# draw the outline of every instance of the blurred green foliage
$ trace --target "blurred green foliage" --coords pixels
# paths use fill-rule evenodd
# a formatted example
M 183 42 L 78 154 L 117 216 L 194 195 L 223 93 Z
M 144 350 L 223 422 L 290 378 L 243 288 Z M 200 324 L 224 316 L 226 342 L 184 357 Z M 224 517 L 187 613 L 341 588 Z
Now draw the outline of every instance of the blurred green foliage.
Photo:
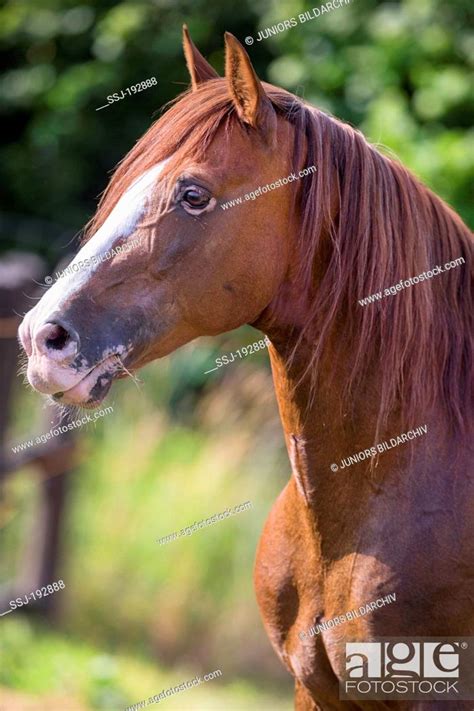
M 148 697 L 180 676 L 177 670 L 187 667 L 192 673 L 181 673 L 181 680 L 221 667 L 227 683 L 246 678 L 245 695 L 237 682 L 222 699 L 215 686 L 208 685 L 205 698 L 214 700 L 199 707 L 199 697 L 178 708 L 195 708 L 290 709 L 292 681 L 272 651 L 259 617 L 252 581 L 255 551 L 268 511 L 289 477 L 287 459 L 265 352 L 259 352 L 203 377 L 211 347 L 206 341 L 190 345 L 141 371 L 138 386 L 130 380 L 117 383 L 109 399 L 114 412 L 80 430 L 81 461 L 70 483 L 66 519 L 62 534 L 60 573 L 67 587 L 56 594 L 61 632 L 44 639 L 44 629 L 14 627 L 5 639 L 0 632 L 0 684 L 34 692 L 70 692 L 87 703 L 90 709 L 118 711 L 126 705 L 116 700 L 125 696 L 129 703 Z M 38 488 L 36 471 L 28 467 L 6 482 L 0 514 L 3 555 L 0 559 L 0 587 L 22 569 L 29 534 L 37 524 Z M 27 391 L 18 384 L 19 406 L 7 440 L 14 445 L 46 430 L 51 418 L 36 393 Z M 126 686 L 117 670 L 102 691 L 98 680 L 88 675 L 90 663 L 81 655 L 77 677 L 69 673 L 83 645 L 96 648 L 92 657 L 105 655 L 115 667 L 126 671 Z M 159 538 L 250 499 L 252 508 L 191 535 L 161 546 Z M 223 338 L 223 353 L 256 339 L 255 330 L 246 327 Z M 124 663 L 127 656 L 160 667 L 153 677 Z M 4 620 L 12 624 L 33 610 L 16 610 Z M 28 633 L 31 643 L 23 664 L 16 665 Z M 64 655 L 65 672 L 56 676 L 51 671 Z
M 263 678 L 275 685 L 271 697 L 235 687 L 221 698 L 208 684 L 201 708 L 284 709 L 292 685 L 265 638 L 252 590 L 252 567 L 256 545 L 268 510 L 287 480 L 289 469 L 264 352 L 205 376 L 216 356 L 258 339 L 254 331 L 245 329 L 216 341 L 192 345 L 144 371 L 141 391 L 131 381 L 117 384 L 111 397 L 115 412 L 80 437 L 87 453 L 73 481 L 63 547 L 62 636 L 31 626 L 19 611 L 3 619 L 10 661 L 0 682 L 38 693 L 49 689 L 76 694 L 93 709 L 120 708 L 188 676 L 174 672 L 165 679 L 148 662 L 151 655 L 163 665 L 189 665 L 192 674 L 221 667 L 230 679 L 243 675 L 261 687 Z M 186 21 L 196 44 L 221 74 L 223 70 L 223 32 L 228 29 L 241 40 L 315 6 L 299 0 L 243 0 L 237 4 L 199 0 L 9 0 L 0 7 L 0 77 L 2 214 L 0 218 L 1 247 L 31 250 L 46 256 L 51 269 L 92 214 L 112 169 L 156 118 L 161 107 L 189 85 L 181 47 L 181 25 Z M 360 128 L 370 140 L 391 150 L 470 222 L 474 208 L 469 191 L 474 175 L 473 87 L 474 39 L 472 0 L 357 1 L 246 47 L 259 75 Z M 9 481 L 3 513 L 5 558 L 0 568 L 0 581 L 5 582 L 17 569 L 26 532 L 33 526 L 38 492 L 31 469 Z M 184 539 L 160 547 L 156 539 L 245 500 L 253 501 L 253 509 Z M 9 437 L 14 444 L 43 431 L 37 395 L 23 391 L 18 417 Z M 154 76 L 158 85 L 97 111 L 110 95 Z M 279 690 L 280 679 L 286 679 L 286 695 Z
M 56 260 L 64 248 L 64 227 L 75 233 L 90 218 L 112 168 L 141 136 L 162 106 L 188 85 L 188 79 L 181 48 L 181 24 L 187 22 L 199 47 L 221 73 L 223 66 L 223 32 L 228 29 L 241 39 L 311 8 L 311 4 L 300 0 L 240 2 L 237 11 L 230 4 L 163 0 L 148 1 L 8 0 L 0 9 L 0 57 L 4 70 L 0 83 L 3 145 L 0 156 L 0 179 L 4 188 L 5 213 L 0 232 L 6 247 L 19 238 L 21 248 L 30 248 Z M 472 70 L 474 62 L 473 6 L 471 0 L 405 0 L 385 4 L 372 0 L 356 0 L 247 48 L 260 76 L 303 96 L 309 101 L 360 127 L 372 141 L 386 145 L 468 219 L 474 215 L 468 191 L 474 175 L 474 101 Z M 157 86 L 96 111 L 107 102 L 106 96 L 156 75 Z M 28 217 L 44 221 L 31 223 L 29 229 L 15 227 L 15 219 L 20 222 Z
M 194 677 L 195 673 L 192 668 L 181 665 L 169 672 L 144 657 L 122 653 L 112 654 L 75 636 L 66 637 L 44 626 L 21 617 L 12 618 L 2 622 L 2 664 L 0 668 L 0 697 L 4 711 L 46 711 L 76 711 L 87 709 L 98 711 L 122 711 L 130 705 Z M 261 688 L 257 689 L 243 680 L 226 677 L 223 669 L 222 677 L 209 681 L 190 691 L 166 699 L 166 708 L 175 711 L 221 711 L 225 709 L 232 711 L 289 711 L 292 706 L 290 698 L 270 692 Z M 16 700 L 10 705 L 4 705 L 3 683 L 12 688 L 7 698 Z M 20 698 L 29 702 L 19 705 L 13 690 L 25 692 Z

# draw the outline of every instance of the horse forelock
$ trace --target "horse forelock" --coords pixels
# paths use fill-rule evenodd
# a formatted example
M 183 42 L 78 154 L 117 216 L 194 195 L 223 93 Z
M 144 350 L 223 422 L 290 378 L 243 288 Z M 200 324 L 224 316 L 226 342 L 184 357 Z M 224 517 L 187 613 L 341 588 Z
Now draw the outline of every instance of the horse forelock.
M 339 323 L 344 323 L 344 337 L 340 339 L 353 355 L 344 390 L 348 397 L 362 383 L 369 368 L 378 367 L 381 373 L 380 409 L 377 430 L 381 430 L 394 407 L 400 410 L 406 423 L 414 423 L 416 417 L 437 402 L 450 421 L 461 429 L 471 414 L 469 365 L 472 361 L 472 324 L 473 302 L 470 287 L 470 258 L 472 254 L 472 236 L 459 217 L 397 161 L 385 156 L 367 142 L 362 133 L 308 105 L 294 95 L 268 84 L 263 85 L 278 115 L 294 126 L 294 144 L 291 151 L 293 171 L 308 165 L 317 165 L 317 172 L 305 179 L 301 192 L 301 221 L 296 247 L 301 259 L 297 278 L 312 301 L 300 338 L 315 343 L 308 369 L 314 389 L 320 374 L 322 357 Z M 213 79 L 176 98 L 161 118 L 155 122 L 118 166 L 86 233 L 86 239 L 100 227 L 129 186 L 153 166 L 173 156 L 159 179 L 166 181 L 185 158 L 201 159 L 222 124 L 227 131 L 240 125 L 224 79 Z M 406 290 L 403 294 L 361 308 L 357 300 L 458 257 L 464 257 L 464 267 Z M 330 209 L 336 200 L 337 211 Z

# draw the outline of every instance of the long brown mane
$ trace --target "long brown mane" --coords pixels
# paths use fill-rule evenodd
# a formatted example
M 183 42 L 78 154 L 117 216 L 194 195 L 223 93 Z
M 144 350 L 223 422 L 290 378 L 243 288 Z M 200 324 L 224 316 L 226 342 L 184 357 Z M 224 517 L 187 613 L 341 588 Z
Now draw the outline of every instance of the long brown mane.
M 472 235 L 455 212 L 397 162 L 372 147 L 360 132 L 310 106 L 284 90 L 265 84 L 265 89 L 277 113 L 296 127 L 292 170 L 300 169 L 305 165 L 317 165 L 317 172 L 303 181 L 299 196 L 302 219 L 297 245 L 301 252 L 299 280 L 302 288 L 312 295 L 307 324 L 299 337 L 315 343 L 310 367 L 315 384 L 323 351 L 338 325 L 344 324 L 343 342 L 353 352 L 344 392 L 353 393 L 371 368 L 381 372 L 380 404 L 377 431 L 384 427 L 391 412 L 398 408 L 405 423 L 421 424 L 415 420 L 435 407 L 458 432 L 473 421 L 471 390 L 474 307 L 471 286 Z M 240 125 L 223 79 L 214 79 L 200 86 L 197 92 L 181 95 L 143 137 L 118 166 L 87 232 L 90 236 L 103 222 L 121 195 L 134 179 L 150 167 L 168 156 L 202 158 L 219 127 L 224 125 L 229 142 L 234 130 L 249 130 Z M 464 265 L 364 308 L 357 303 L 361 298 L 463 256 Z M 339 206 L 336 217 L 330 215 L 336 189 Z M 315 277 L 315 264 L 324 264 Z M 327 243 L 323 251 L 323 234 Z

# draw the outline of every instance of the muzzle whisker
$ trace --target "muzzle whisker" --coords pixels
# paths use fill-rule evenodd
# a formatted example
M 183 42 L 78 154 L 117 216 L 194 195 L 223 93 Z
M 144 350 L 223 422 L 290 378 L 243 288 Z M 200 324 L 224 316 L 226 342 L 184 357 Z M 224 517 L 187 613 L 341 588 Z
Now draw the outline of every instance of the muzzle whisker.
M 122 370 L 127 373 L 136 386 L 138 390 L 141 390 L 141 385 L 143 384 L 136 375 L 132 373 L 126 368 L 121 359 L 120 355 L 116 354 L 115 357 L 116 359 L 119 363 Z
M 28 299 L 30 300 L 39 301 L 42 297 L 44 295 L 38 296 L 31 296 L 27 294 L 23 293 L 23 296 Z M 45 288 L 45 292 L 47 288 L 48 287 L 42 287 Z
M 43 282 L 39 282 L 35 279 L 32 279 L 31 281 L 38 286 L 46 290 L 50 287 L 49 286 Z

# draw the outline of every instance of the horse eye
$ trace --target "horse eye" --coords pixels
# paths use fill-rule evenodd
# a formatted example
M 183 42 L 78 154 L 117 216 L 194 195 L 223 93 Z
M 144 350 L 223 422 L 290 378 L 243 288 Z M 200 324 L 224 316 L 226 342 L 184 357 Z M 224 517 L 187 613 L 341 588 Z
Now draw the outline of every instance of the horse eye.
M 210 197 L 207 193 L 200 189 L 196 187 L 190 187 L 184 191 L 181 200 L 187 204 L 190 207 L 194 209 L 198 209 L 206 207 L 210 201 Z

